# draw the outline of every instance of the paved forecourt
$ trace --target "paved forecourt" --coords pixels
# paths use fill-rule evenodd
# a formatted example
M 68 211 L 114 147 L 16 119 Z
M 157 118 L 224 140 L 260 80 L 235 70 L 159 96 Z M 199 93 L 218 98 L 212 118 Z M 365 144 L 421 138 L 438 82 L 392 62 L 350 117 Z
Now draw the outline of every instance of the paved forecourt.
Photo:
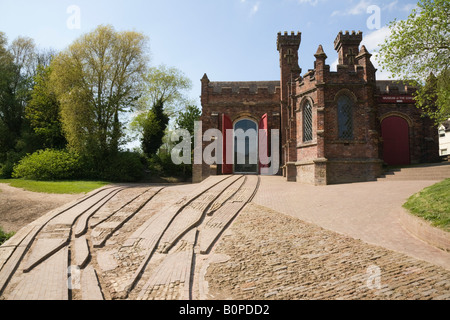
M 235 176 L 213 176 L 198 185 L 157 185 L 109 186 L 92 192 L 81 199 L 49 213 L 21 230 L 0 248 L 0 299 L 21 300 L 47 299 L 51 300 L 154 299 L 382 299 L 450 299 L 450 273 L 449 254 L 428 245 L 402 232 L 401 226 L 397 225 L 395 211 L 406 197 L 426 186 L 425 182 L 399 186 L 400 182 L 385 182 L 323 187 L 310 187 L 284 182 L 281 177 Z

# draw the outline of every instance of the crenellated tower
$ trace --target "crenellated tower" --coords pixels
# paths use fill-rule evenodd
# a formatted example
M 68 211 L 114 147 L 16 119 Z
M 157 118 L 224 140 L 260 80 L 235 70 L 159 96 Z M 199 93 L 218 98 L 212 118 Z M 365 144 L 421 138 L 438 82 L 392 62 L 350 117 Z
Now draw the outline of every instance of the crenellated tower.
M 338 53 L 338 65 L 347 65 L 349 66 L 357 64 L 356 58 L 359 53 L 359 46 L 363 38 L 363 35 L 361 31 L 356 32 L 352 31 L 350 34 L 347 30 L 344 34 L 341 30 L 336 38 L 334 43 L 335 49 Z
M 301 32 L 282 33 L 280 32 L 277 37 L 277 50 L 279 51 L 280 59 L 281 79 L 280 83 L 281 91 L 281 126 L 283 129 L 281 133 L 282 154 L 283 174 L 288 177 L 288 180 L 295 179 L 289 175 L 295 175 L 295 166 L 292 165 L 296 160 L 296 130 L 294 108 L 295 103 L 293 100 L 295 93 L 295 85 L 296 81 L 300 76 L 302 70 L 299 66 L 299 61 L 298 52 L 301 42 Z

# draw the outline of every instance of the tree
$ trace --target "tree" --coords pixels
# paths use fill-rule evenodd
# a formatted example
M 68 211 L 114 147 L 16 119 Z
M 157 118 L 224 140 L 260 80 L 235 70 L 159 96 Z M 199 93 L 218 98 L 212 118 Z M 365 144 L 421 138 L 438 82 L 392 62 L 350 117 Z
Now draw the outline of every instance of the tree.
M 14 64 L 18 67 L 17 73 L 26 79 L 32 80 L 35 74 L 37 67 L 37 57 L 36 46 L 34 40 L 28 37 L 22 37 L 20 36 L 14 40 L 10 46 L 10 50 L 14 57 Z
M 191 135 L 191 137 L 194 137 L 194 123 L 200 119 L 202 111 L 197 106 L 193 105 L 188 105 L 184 111 L 180 113 L 176 120 L 176 123 L 177 129 L 183 129 L 188 130 Z
M 126 113 L 132 111 L 141 95 L 142 89 L 141 84 L 143 75 L 147 69 L 148 58 L 146 54 L 147 37 L 139 33 L 131 31 L 116 32 L 112 26 L 99 26 L 93 32 L 83 35 L 64 51 L 57 55 L 52 62 L 51 84 L 54 88 L 61 107 L 61 116 L 64 131 L 70 147 L 83 155 L 94 155 L 101 158 L 116 153 L 124 135 L 123 131 L 124 127 L 122 116 Z
M 141 109 L 146 110 L 148 106 L 154 106 L 160 101 L 164 104 L 166 112 L 170 116 L 174 115 L 179 106 L 186 102 L 186 98 L 183 94 L 183 91 L 191 89 L 193 83 L 179 70 L 172 67 L 167 67 L 164 65 L 150 68 L 148 73 L 144 76 L 145 84 L 145 93 L 141 101 Z
M 25 115 L 28 120 L 33 131 L 42 143 L 41 149 L 45 149 L 49 148 L 54 149 L 61 149 L 66 147 L 67 143 L 62 130 L 62 124 L 60 116 L 60 105 L 56 97 L 56 95 L 50 84 L 50 77 L 52 70 L 50 66 L 46 67 L 40 65 L 37 70 L 37 74 L 34 81 L 35 83 L 31 97 L 31 99 L 25 109 Z
M 155 124 L 155 128 L 151 128 L 155 114 L 155 106 L 164 106 L 159 112 L 164 112 L 157 116 L 157 122 L 161 120 L 168 123 L 170 117 L 174 116 L 180 105 L 185 103 L 187 99 L 182 92 L 192 87 L 191 81 L 177 68 L 162 66 L 150 68 L 144 78 L 144 92 L 139 102 L 138 112 L 131 123 L 130 127 L 131 131 L 139 135 L 144 153 L 150 155 L 155 154 L 162 145 L 161 140 L 163 139 L 167 124 L 163 127 L 162 132 L 159 124 Z M 148 139 L 156 139 L 155 143 L 156 149 L 152 146 L 148 150 L 148 146 L 154 144 Z M 153 131 L 158 131 L 157 135 L 152 134 Z
M 395 20 L 390 23 L 391 36 L 382 44 L 379 54 L 381 64 L 384 69 L 389 71 L 393 74 L 392 78 L 401 78 L 408 81 L 412 85 L 419 87 L 415 97 L 417 104 L 424 112 L 438 123 L 450 118 L 450 73 L 449 69 L 450 53 L 450 2 L 446 0 L 421 0 L 418 4 L 418 8 L 413 11 L 407 20 L 399 21 Z M 430 74 L 435 76 L 434 86 L 426 85 L 427 79 L 431 79 Z M 435 104 L 435 108 L 430 106 Z
M 166 130 L 169 123 L 169 117 L 165 114 L 164 109 L 164 103 L 159 99 L 140 124 L 143 129 L 142 137 L 141 139 L 143 152 L 150 157 L 156 154 L 162 145 Z
M 0 32 L 0 154 L 4 154 L 8 151 L 14 148 L 16 142 L 20 134 L 22 126 L 22 117 L 23 113 L 21 109 L 21 105 L 18 101 L 16 94 L 19 80 L 17 67 L 14 63 L 14 56 L 8 49 L 6 36 Z

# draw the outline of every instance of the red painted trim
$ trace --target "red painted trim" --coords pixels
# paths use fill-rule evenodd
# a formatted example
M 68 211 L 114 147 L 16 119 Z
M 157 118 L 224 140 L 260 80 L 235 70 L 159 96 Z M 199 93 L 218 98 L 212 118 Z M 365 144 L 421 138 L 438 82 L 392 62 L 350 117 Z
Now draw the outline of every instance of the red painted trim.
M 233 130 L 233 124 L 230 118 L 230 117 L 223 113 L 222 118 L 222 124 L 223 146 L 223 157 L 222 174 L 233 174 L 233 163 L 227 163 L 227 144 L 228 142 L 231 146 L 233 145 L 233 141 L 227 141 L 227 130 Z M 232 151 L 232 148 L 228 149 Z

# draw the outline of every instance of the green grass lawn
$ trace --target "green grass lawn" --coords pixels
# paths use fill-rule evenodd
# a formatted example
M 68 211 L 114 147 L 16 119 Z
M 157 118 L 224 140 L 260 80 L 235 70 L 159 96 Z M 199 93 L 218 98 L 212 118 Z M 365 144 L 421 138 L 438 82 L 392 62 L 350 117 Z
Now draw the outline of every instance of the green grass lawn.
M 414 195 L 405 203 L 404 208 L 408 209 L 413 214 L 431 222 L 433 226 L 438 227 L 450 233 L 450 178 L 444 181 L 429 187 Z
M 91 191 L 99 188 L 109 184 L 108 182 L 96 181 L 59 181 L 55 182 L 27 180 L 17 179 L 0 179 L 0 183 L 4 183 L 8 184 L 13 187 L 18 188 L 24 189 L 28 191 L 44 193 L 55 194 L 76 194 L 87 193 Z

